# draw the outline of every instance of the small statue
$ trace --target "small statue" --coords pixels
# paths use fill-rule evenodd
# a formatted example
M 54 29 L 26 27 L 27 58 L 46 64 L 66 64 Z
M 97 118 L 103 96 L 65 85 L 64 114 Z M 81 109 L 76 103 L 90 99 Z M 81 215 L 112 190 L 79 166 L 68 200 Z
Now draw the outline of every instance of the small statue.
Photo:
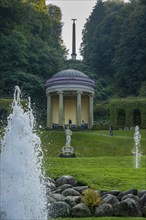
M 72 132 L 68 127 L 65 131 L 66 137 L 66 146 L 70 146 L 71 142 L 71 138 Z
M 76 157 L 75 152 L 74 154 L 74 149 L 71 145 L 71 138 L 72 132 L 69 128 L 68 126 L 66 130 L 65 128 L 66 139 L 66 143 L 64 147 L 63 147 L 61 152 L 60 157 Z

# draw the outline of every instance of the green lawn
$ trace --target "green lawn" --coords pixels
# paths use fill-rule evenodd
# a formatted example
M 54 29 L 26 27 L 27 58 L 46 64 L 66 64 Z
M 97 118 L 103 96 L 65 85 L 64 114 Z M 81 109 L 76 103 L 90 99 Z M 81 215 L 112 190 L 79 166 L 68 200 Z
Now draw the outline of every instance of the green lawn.
M 118 189 L 122 191 L 127 190 L 133 188 L 142 189 L 146 189 L 146 172 L 145 163 L 146 157 L 143 157 L 142 160 L 143 167 L 138 169 L 132 168 L 132 161 L 130 166 L 129 160 L 133 161 L 131 157 L 107 157 L 85 158 L 54 158 L 48 157 L 45 164 L 46 170 L 46 175 L 51 177 L 56 178 L 62 175 L 71 175 L 77 178 L 78 181 L 84 184 L 86 184 L 96 189 L 101 190 L 109 190 Z
M 107 190 L 118 189 L 122 191 L 127 190 L 133 188 L 142 189 L 146 189 L 146 138 L 145 134 L 146 130 L 141 130 L 140 132 L 142 137 L 141 140 L 141 148 L 143 156 L 141 158 L 141 168 L 135 169 L 134 166 L 134 161 L 135 157 L 131 154 L 134 146 L 134 138 L 133 140 L 134 131 L 114 131 L 114 137 L 109 136 L 108 131 L 88 131 L 82 132 L 73 131 L 72 140 L 72 146 L 74 147 L 77 158 L 59 158 L 60 151 L 65 144 L 65 135 L 63 131 L 43 131 L 39 132 L 42 141 L 42 145 L 44 152 L 44 163 L 45 167 L 46 175 L 51 177 L 56 178 L 62 175 L 71 175 L 77 178 L 78 181 L 84 184 L 86 184 L 94 188 L 101 190 Z

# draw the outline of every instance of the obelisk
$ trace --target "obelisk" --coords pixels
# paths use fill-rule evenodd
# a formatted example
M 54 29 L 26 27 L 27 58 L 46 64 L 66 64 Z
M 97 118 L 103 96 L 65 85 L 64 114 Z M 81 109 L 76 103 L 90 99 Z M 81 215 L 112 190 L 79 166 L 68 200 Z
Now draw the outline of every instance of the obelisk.
M 78 19 L 70 19 L 73 21 L 72 32 L 72 55 L 71 53 L 72 60 L 76 60 L 76 55 L 77 57 L 76 50 L 76 28 L 75 24 L 76 26 L 75 21 Z

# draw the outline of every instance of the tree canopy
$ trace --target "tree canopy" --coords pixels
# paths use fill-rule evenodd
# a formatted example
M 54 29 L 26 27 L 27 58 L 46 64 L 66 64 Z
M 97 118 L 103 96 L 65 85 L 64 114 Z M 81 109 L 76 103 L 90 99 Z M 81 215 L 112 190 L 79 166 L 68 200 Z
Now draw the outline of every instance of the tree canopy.
M 103 78 L 108 82 L 108 88 L 113 96 L 116 90 L 116 96 L 124 97 L 129 96 L 138 96 L 144 84 L 143 83 L 146 79 L 146 62 L 145 64 L 146 56 L 146 6 L 145 1 L 139 0 L 132 0 L 128 3 L 124 3 L 124 1 L 114 1 L 116 0 L 106 1 L 98 0 L 91 14 L 84 27 L 83 34 L 83 39 L 81 47 L 81 53 L 83 56 L 83 61 L 86 65 L 90 66 L 91 70 L 95 73 L 96 78 Z
M 45 81 L 56 72 L 62 69 L 63 63 L 66 58 L 66 50 L 63 44 L 61 36 L 62 26 L 62 15 L 60 9 L 56 6 L 51 5 L 45 6 L 45 0 L 1 0 L 0 5 L 0 73 L 1 77 L 0 86 L 0 97 L 12 97 L 15 85 L 19 85 L 23 91 L 27 96 L 31 96 L 36 105 L 41 107 L 46 105 L 46 100 L 44 86 Z
M 0 61 L 1 81 L 2 88 L 1 95 L 5 96 L 9 96 L 9 92 L 14 86 L 17 80 L 16 79 L 20 77 L 20 72 L 26 73 L 27 76 L 33 77 L 34 82 L 37 76 L 37 81 L 40 80 L 40 82 L 44 81 L 61 68 L 66 55 L 66 51 L 61 39 L 61 34 L 62 26 L 61 17 L 62 17 L 60 9 L 56 6 L 51 5 L 47 6 L 45 4 L 45 0 L 2 0 L 0 4 L 0 10 L 1 14 L 0 21 L 1 19 L 0 26 L 1 31 L 0 38 L 0 43 L 1 57 Z M 20 82 L 22 89 L 25 80 L 20 78 Z M 31 91 L 27 90 L 28 94 Z
M 115 97 L 139 96 L 146 97 L 146 18 L 146 0 L 130 0 L 128 3 L 121 0 L 98 0 L 85 25 L 82 34 L 81 53 L 83 57 L 83 61 L 66 60 L 67 50 L 63 44 L 63 40 L 61 36 L 63 24 L 62 21 L 62 14 L 60 8 L 52 4 L 46 5 L 44 0 L 0 0 L 0 74 L 1 78 L 0 85 L 0 97 L 12 97 L 13 92 L 15 85 L 19 85 L 24 94 L 31 96 L 32 101 L 36 103 L 36 107 L 40 107 L 42 114 L 46 111 L 46 100 L 44 86 L 45 81 L 54 74 L 62 69 L 73 68 L 80 70 L 95 80 L 96 84 L 96 96 L 95 101 L 99 100 L 103 101 Z

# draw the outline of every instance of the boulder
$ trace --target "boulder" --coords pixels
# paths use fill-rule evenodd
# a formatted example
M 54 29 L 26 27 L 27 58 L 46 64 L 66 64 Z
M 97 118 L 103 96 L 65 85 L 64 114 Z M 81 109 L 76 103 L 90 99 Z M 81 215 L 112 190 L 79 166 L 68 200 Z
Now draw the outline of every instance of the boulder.
M 105 203 L 103 204 L 102 204 L 95 208 L 95 214 L 93 214 L 97 217 L 109 216 L 113 216 L 113 208 L 111 204 L 107 204 Z
M 57 200 L 52 197 L 51 196 L 50 194 L 48 197 L 47 195 L 47 203 L 49 207 L 51 203 L 52 204 L 56 202 L 56 201 Z
M 81 203 L 81 197 L 79 196 L 69 196 L 65 197 L 65 200 L 64 201 L 70 205 L 72 207 L 80 203 Z
M 146 190 L 142 190 L 138 192 L 137 196 L 140 198 L 146 193 Z
M 139 204 L 133 199 L 129 198 L 126 199 L 120 202 L 113 205 L 114 215 L 117 216 L 125 217 L 127 216 L 140 217 L 142 216 L 142 212 L 141 212 Z
M 140 204 L 142 207 L 146 206 L 146 192 L 140 199 Z
M 72 188 L 76 189 L 75 190 L 82 194 L 83 191 L 89 188 L 88 186 L 76 186 Z
M 56 189 L 56 185 L 55 184 L 51 182 L 46 182 L 48 183 L 45 183 L 47 190 L 48 191 L 54 191 Z
M 124 192 L 119 193 L 117 197 L 118 200 L 121 200 L 123 196 L 127 195 L 128 194 L 138 195 L 136 194 L 138 193 L 137 189 L 132 189 L 128 190 Z
M 104 191 L 103 193 L 103 191 L 99 194 L 103 197 L 106 196 L 108 194 L 115 195 L 116 196 L 122 192 L 118 190 L 112 190 L 110 191 Z
M 59 186 L 65 184 L 69 184 L 73 186 L 75 186 L 77 183 L 76 179 L 74 177 L 70 176 L 64 176 L 66 175 L 59 177 L 56 181 L 56 186 Z
M 146 217 L 146 207 L 145 205 L 142 209 L 143 216 Z
M 49 217 L 55 218 L 64 217 L 69 217 L 71 213 L 71 208 L 67 203 L 60 201 L 58 202 L 56 202 L 49 207 Z
M 67 196 L 80 196 L 80 193 L 74 189 L 72 188 L 67 188 L 69 189 L 65 189 L 62 193 L 62 195 Z
M 104 196 L 103 201 L 104 203 L 108 203 L 112 205 L 118 202 L 119 202 L 119 201 L 116 196 L 110 194 L 106 194 L 108 195 Z
M 61 192 L 68 188 L 72 188 L 73 186 L 69 184 L 64 184 L 58 187 L 57 188 L 55 191 L 57 193 L 63 193 Z
M 132 194 L 128 194 L 124 196 L 123 196 L 121 200 L 122 201 L 128 198 L 134 199 L 135 201 L 139 203 L 140 200 L 139 197 Z
M 91 212 L 88 206 L 87 207 L 84 203 L 80 203 L 78 204 L 72 208 L 72 212 L 71 213 L 72 217 L 90 217 L 91 216 Z
M 107 192 L 109 193 L 107 194 L 111 194 L 116 196 L 122 192 L 118 190 L 112 190 Z
M 65 199 L 65 197 L 61 194 L 57 193 L 53 193 L 52 192 L 51 197 L 57 201 L 64 201 Z

